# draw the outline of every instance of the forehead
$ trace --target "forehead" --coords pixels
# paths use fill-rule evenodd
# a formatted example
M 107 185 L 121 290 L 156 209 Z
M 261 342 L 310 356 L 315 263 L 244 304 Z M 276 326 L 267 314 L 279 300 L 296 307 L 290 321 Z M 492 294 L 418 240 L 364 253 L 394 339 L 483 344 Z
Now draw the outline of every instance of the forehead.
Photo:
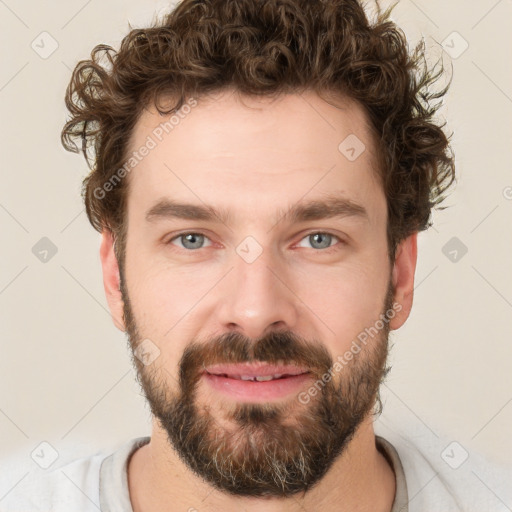
M 254 215 L 256 206 L 266 211 L 274 205 L 276 211 L 301 199 L 314 199 L 326 195 L 340 195 L 359 203 L 371 203 L 368 208 L 385 206 L 378 174 L 375 141 L 364 109 L 356 102 L 338 97 L 330 103 L 311 91 L 274 97 L 243 97 L 230 89 L 222 92 L 191 100 L 178 113 L 161 116 L 154 107 L 144 110 L 131 136 L 128 153 L 144 153 L 129 174 L 128 206 L 149 208 L 159 199 L 170 198 L 224 207 L 228 204 L 238 211 Z

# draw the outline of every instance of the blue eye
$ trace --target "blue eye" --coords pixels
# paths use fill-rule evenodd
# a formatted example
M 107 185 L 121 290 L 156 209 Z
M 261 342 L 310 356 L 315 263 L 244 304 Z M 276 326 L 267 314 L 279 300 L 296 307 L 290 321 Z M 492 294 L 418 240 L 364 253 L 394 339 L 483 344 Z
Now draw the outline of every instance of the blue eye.
M 333 240 L 341 241 L 342 240 L 338 237 L 329 233 L 323 232 L 315 232 L 307 235 L 300 241 L 309 240 L 309 242 L 313 247 L 311 248 L 318 249 L 328 249 L 334 247 L 331 244 Z
M 188 232 L 177 235 L 166 243 L 176 245 L 181 248 L 190 251 L 196 250 L 211 246 L 211 241 L 206 235 L 195 232 Z M 325 232 L 313 232 L 304 237 L 299 244 L 299 246 L 304 247 L 302 244 L 304 240 L 308 240 L 311 248 L 327 252 L 336 245 L 335 241 L 343 242 L 338 236 Z M 204 245 L 205 241 L 209 241 L 208 245 Z M 181 241 L 177 245 L 175 241 Z
M 204 247 L 203 244 L 205 240 L 210 240 L 206 236 L 200 233 L 188 232 L 190 233 L 183 233 L 175 237 L 168 242 L 169 244 L 174 242 L 176 240 L 182 240 L 181 248 L 189 250 L 200 249 Z

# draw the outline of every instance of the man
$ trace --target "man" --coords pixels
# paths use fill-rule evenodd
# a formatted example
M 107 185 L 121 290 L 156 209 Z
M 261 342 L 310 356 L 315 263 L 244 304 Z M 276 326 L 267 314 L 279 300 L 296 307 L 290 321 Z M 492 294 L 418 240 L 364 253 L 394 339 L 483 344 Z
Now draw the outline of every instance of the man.
M 430 213 L 454 179 L 454 163 L 444 131 L 434 123 L 432 100 L 443 96 L 428 90 L 438 76 L 421 66 L 422 46 L 411 57 L 403 35 L 383 12 L 372 26 L 356 0 L 184 0 L 159 24 L 144 30 L 131 30 L 117 52 L 102 45 L 76 67 L 65 99 L 72 116 L 61 133 L 66 148 L 74 151 L 77 138 L 93 172 L 84 181 L 85 208 L 92 225 L 103 234 L 100 251 L 106 295 L 115 325 L 127 333 L 137 374 L 153 415 L 153 435 L 132 440 L 111 456 L 95 456 L 70 465 L 82 494 L 69 495 L 52 479 L 33 503 L 53 510 L 152 511 L 356 511 L 459 510 L 460 498 L 441 478 L 412 503 L 411 490 L 429 464 L 420 458 L 412 459 L 374 431 L 373 418 L 380 411 L 379 386 L 387 374 L 388 334 L 404 324 L 412 308 L 418 232 L 429 226 Z

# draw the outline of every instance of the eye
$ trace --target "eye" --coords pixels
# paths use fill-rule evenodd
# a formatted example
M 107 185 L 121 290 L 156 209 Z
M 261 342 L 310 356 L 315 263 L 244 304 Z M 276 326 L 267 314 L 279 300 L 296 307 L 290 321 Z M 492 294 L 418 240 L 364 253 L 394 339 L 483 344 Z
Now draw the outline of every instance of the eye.
M 166 244 L 179 245 L 177 246 L 188 251 L 192 251 L 211 246 L 211 241 L 206 235 L 196 232 L 185 232 L 171 238 Z M 314 232 L 307 235 L 299 242 L 299 246 L 304 247 L 304 241 L 308 241 L 313 249 L 322 250 L 325 252 L 329 252 L 335 249 L 335 241 L 343 243 L 343 242 L 338 236 L 325 232 Z M 205 241 L 209 241 L 208 245 L 205 245 Z
M 341 239 L 335 235 L 325 232 L 315 232 L 307 235 L 302 239 L 300 243 L 302 243 L 305 239 L 309 242 L 314 249 L 326 249 L 328 250 L 323 252 L 330 252 L 329 249 L 333 248 L 332 241 L 336 240 L 343 243 Z
M 187 250 L 191 250 L 200 249 L 204 247 L 203 245 L 205 240 L 210 240 L 206 236 L 200 233 L 191 232 L 187 232 L 176 236 L 168 241 L 167 244 L 174 244 L 174 240 L 178 240 L 182 242 L 179 247 Z

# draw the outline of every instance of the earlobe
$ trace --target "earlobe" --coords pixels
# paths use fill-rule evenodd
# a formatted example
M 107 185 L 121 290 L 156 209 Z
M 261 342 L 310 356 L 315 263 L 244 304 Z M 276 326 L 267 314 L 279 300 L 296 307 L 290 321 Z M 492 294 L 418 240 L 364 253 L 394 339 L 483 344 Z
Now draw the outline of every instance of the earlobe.
M 401 327 L 405 322 L 409 316 L 413 304 L 414 284 L 414 278 L 417 260 L 417 233 L 414 233 L 402 241 L 397 248 L 392 274 L 392 279 L 394 287 L 394 302 L 401 306 L 394 309 L 398 312 L 390 321 L 390 329 L 395 330 Z
M 104 229 L 101 235 L 100 258 L 102 267 L 104 288 L 107 300 L 114 324 L 119 329 L 124 332 L 126 330 L 124 321 L 123 304 L 122 294 L 120 290 L 120 276 L 118 263 L 114 249 L 114 239 L 112 233 L 108 230 Z

